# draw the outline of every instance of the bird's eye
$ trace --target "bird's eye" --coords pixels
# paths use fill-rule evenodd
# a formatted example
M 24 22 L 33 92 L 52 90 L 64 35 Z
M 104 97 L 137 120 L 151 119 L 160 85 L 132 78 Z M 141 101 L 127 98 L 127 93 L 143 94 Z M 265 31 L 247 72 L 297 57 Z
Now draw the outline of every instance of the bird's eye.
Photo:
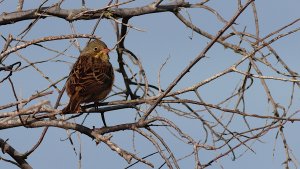
M 95 46 L 94 51 L 97 51 L 99 49 L 96 47 Z

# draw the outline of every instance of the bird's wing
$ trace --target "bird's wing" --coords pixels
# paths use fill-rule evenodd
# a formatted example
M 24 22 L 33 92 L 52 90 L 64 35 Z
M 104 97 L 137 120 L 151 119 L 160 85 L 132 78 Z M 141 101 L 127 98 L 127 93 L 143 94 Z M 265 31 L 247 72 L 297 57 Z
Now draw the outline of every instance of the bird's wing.
M 112 85 L 114 76 L 113 73 L 113 69 L 110 63 L 99 63 L 95 64 L 87 57 L 80 57 L 76 63 L 75 63 L 68 80 L 69 80 L 69 85 L 68 89 L 70 93 L 76 93 L 76 90 L 80 90 L 78 95 L 84 96 L 88 93 L 92 92 L 96 88 L 101 91 L 102 89 L 104 90 L 108 87 Z
M 93 75 L 95 79 L 98 82 L 96 83 L 102 84 L 106 84 L 110 85 L 114 79 L 113 69 L 110 63 L 104 63 L 106 64 L 102 64 L 98 66 L 93 66 Z
M 81 94 L 83 96 L 87 94 L 85 93 L 95 93 L 93 92 L 99 93 L 103 92 L 109 89 L 110 90 L 113 83 L 114 78 L 113 71 L 111 65 L 95 65 L 93 66 L 92 67 L 92 72 L 85 76 L 86 81 L 84 85 L 85 85 L 84 89 L 82 89 Z
M 84 87 L 88 85 L 93 81 L 91 65 L 90 67 L 87 57 L 79 56 L 78 60 L 74 64 L 69 76 L 67 83 L 67 86 L 68 92 L 71 95 L 75 94 L 78 90 L 80 90 Z

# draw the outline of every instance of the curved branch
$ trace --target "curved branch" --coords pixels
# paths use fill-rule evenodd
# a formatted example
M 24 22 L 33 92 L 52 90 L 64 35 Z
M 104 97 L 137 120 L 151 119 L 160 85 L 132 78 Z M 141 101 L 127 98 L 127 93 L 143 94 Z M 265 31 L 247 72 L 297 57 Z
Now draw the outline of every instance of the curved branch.
M 31 128 L 46 127 L 51 127 L 49 126 L 56 127 L 66 129 L 70 129 L 75 130 L 83 134 L 84 134 L 93 139 L 95 139 L 96 143 L 99 144 L 100 142 L 104 142 L 111 150 L 115 151 L 123 158 L 129 163 L 131 162 L 132 158 L 133 158 L 146 164 L 150 166 L 151 167 L 153 167 L 153 164 L 145 160 L 140 158 L 133 154 L 122 149 L 117 145 L 114 143 L 110 141 L 111 136 L 103 136 L 103 134 L 111 132 L 127 130 L 134 130 L 138 128 L 142 128 L 146 127 L 150 123 L 155 121 L 157 119 L 151 119 L 146 121 L 119 125 L 110 127 L 105 127 L 98 129 L 91 129 L 85 126 L 75 123 L 68 122 L 60 120 L 40 121 L 37 120 L 32 118 L 28 118 L 30 119 L 27 119 L 25 127 Z M 0 126 L 0 130 L 6 128 L 3 126 L 9 126 L 10 128 L 14 127 L 23 126 L 23 125 L 19 119 L 16 120 L 10 120 L 5 124 L 7 125 Z M 0 145 L 2 145 L 1 140 L 0 141 Z M 17 158 L 19 156 L 23 156 L 18 154 Z
M 112 17 L 117 18 L 129 18 L 135 16 L 161 12 L 171 12 L 178 11 L 182 7 L 190 7 L 192 6 L 188 3 L 182 1 L 179 3 L 172 3 L 156 6 L 152 4 L 140 7 L 130 8 L 114 8 L 108 9 L 108 7 L 103 8 L 95 10 L 86 8 L 82 9 L 61 9 L 57 4 L 49 7 L 42 7 L 38 9 L 32 9 L 23 11 L 19 11 L 8 13 L 3 12 L 0 16 L 0 25 L 13 24 L 20 21 L 29 20 L 40 18 L 55 17 L 61 18 L 71 22 L 77 20 L 88 20 L 97 19 L 102 16 L 104 18 L 108 18 Z

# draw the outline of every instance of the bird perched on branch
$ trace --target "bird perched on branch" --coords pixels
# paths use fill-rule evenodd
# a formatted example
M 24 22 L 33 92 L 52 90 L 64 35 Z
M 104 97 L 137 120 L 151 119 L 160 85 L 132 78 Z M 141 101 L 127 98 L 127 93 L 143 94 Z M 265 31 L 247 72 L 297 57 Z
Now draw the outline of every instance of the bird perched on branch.
M 87 44 L 81 53 L 78 59 L 74 65 L 70 73 L 66 83 L 66 89 L 67 93 L 70 98 L 68 105 L 62 110 L 62 113 L 75 113 L 80 111 L 80 104 L 82 103 L 95 102 L 104 99 L 111 91 L 114 79 L 114 74 L 112 65 L 109 61 L 109 57 L 108 53 L 110 51 L 105 43 L 98 39 L 95 39 Z

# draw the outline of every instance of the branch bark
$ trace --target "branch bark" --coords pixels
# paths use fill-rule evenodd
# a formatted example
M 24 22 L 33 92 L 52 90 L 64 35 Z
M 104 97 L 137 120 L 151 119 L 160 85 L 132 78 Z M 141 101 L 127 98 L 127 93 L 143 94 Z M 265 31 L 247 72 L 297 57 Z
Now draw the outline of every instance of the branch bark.
M 0 25 L 13 24 L 20 21 L 30 20 L 39 18 L 56 17 L 64 19 L 70 22 L 77 20 L 88 20 L 97 19 L 102 16 L 108 19 L 111 17 L 118 18 L 129 18 L 135 16 L 143 15 L 147 14 L 163 12 L 174 12 L 179 10 L 179 8 L 183 7 L 187 8 L 191 6 L 190 4 L 182 1 L 179 3 L 172 3 L 161 5 L 155 6 L 151 4 L 145 6 L 133 8 L 109 8 L 105 7 L 101 9 L 97 9 L 95 10 L 86 8 L 80 9 L 62 9 L 56 4 L 52 6 L 48 7 L 42 7 L 37 9 L 33 9 L 8 13 L 3 12 L 0 16 Z
M 5 141 L 4 140 L 0 138 L 0 146 L 2 150 L 3 153 L 7 153 L 19 164 L 20 168 L 25 169 L 32 169 L 32 167 L 28 164 L 23 155 L 24 154 L 22 154 L 15 149 Z

